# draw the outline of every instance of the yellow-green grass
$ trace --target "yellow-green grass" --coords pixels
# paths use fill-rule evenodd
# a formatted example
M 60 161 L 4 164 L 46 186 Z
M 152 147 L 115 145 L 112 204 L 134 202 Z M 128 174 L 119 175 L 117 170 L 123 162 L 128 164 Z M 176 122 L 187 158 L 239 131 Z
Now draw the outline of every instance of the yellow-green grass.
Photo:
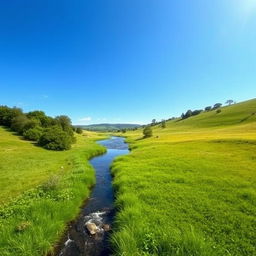
M 256 99 L 224 108 L 218 115 L 215 111 L 203 113 L 185 120 L 178 119 L 167 122 L 167 128 L 153 127 L 153 137 L 148 139 L 142 139 L 142 130 L 126 133 L 127 139 L 130 143 L 132 151 L 130 155 L 119 157 L 113 164 L 114 183 L 117 193 L 117 199 L 116 203 L 119 210 L 116 219 L 116 230 L 111 239 L 117 255 L 229 255 L 256 255 L 256 114 Z
M 102 153 L 106 150 L 94 142 L 97 139 L 105 137 L 107 135 L 86 132 L 82 135 L 77 135 L 77 141 L 73 146 L 71 150 L 59 152 L 45 150 L 27 141 L 21 139 L 3 128 L 0 128 L 0 173 L 1 177 L 0 182 L 1 189 L 0 222 L 0 256 L 20 255 L 24 256 L 45 255 L 52 250 L 54 245 L 59 239 L 65 228 L 66 223 L 75 217 L 79 211 L 79 207 L 88 196 L 90 191 L 90 187 L 95 181 L 94 172 L 87 159 Z

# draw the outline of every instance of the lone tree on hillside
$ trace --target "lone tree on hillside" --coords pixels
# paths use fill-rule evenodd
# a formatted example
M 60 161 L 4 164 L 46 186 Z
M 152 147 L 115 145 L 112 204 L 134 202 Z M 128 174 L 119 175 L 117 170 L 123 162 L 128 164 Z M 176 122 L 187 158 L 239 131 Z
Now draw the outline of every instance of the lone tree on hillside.
M 152 126 L 156 124 L 156 119 L 153 119 L 151 124 Z
M 230 99 L 226 101 L 226 104 L 230 105 L 234 103 L 234 101 Z
M 152 130 L 150 126 L 146 126 L 143 130 L 144 139 L 145 138 L 147 138 L 152 136 L 153 134 L 152 135 Z

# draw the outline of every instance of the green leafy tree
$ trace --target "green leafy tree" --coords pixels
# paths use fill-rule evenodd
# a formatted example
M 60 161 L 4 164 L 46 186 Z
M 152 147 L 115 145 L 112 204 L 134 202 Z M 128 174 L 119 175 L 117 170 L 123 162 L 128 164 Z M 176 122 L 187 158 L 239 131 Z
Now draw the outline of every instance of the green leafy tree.
M 193 111 L 189 110 L 184 114 L 182 119 L 184 119 L 188 118 L 192 116 L 192 112 Z
M 153 134 L 152 130 L 150 126 L 146 126 L 143 130 L 144 139 L 145 138 L 147 138 L 152 136 Z
M 24 132 L 23 135 L 25 139 L 35 141 L 39 141 L 40 137 L 41 137 L 43 132 L 43 128 L 39 126 L 35 126 L 37 127 L 31 128 L 29 129 Z
M 47 128 L 45 127 L 49 127 L 52 126 L 56 124 L 56 122 L 53 118 L 48 116 L 42 111 L 41 111 L 35 110 L 37 111 L 33 111 L 29 112 L 26 114 L 29 119 L 38 120 L 40 122 L 41 126 Z
M 11 127 L 13 119 L 18 116 L 23 115 L 23 113 L 21 109 L 19 108 L 13 107 L 15 108 L 10 108 L 7 106 L 0 106 L 0 125 L 7 126 L 7 127 Z
M 205 111 L 209 111 L 213 108 L 211 106 L 207 106 L 206 108 L 205 106 Z
M 63 131 L 66 131 L 70 129 L 70 127 L 72 131 L 72 127 L 71 120 L 68 116 L 62 115 L 61 116 L 57 116 L 55 119 L 58 125 L 60 125 L 62 127 Z
M 192 112 L 192 116 L 200 114 L 203 110 L 195 110 L 193 111 Z
M 166 128 L 166 121 L 164 120 L 161 121 L 161 126 L 162 128 Z
M 221 107 L 223 105 L 220 103 L 216 103 L 213 107 L 213 109 L 217 109 Z
M 23 114 L 21 114 L 17 116 L 12 119 L 11 128 L 14 131 L 22 135 L 24 128 L 29 121 L 29 119 Z
M 83 132 L 82 128 L 78 127 L 77 129 L 76 127 L 76 133 L 80 134 L 84 133 Z
M 35 119 L 28 119 L 24 126 L 23 131 L 24 132 L 27 130 L 34 128 L 37 126 L 40 126 L 41 124 L 39 120 Z
M 62 129 L 62 130 L 69 134 L 69 135 L 71 138 L 72 143 L 74 143 L 76 140 L 74 136 L 74 134 L 72 126 L 71 120 L 68 116 L 62 115 L 61 116 L 57 116 L 55 119 L 55 120 L 58 126 L 59 125 Z
M 38 144 L 43 147 L 47 149 L 54 150 L 67 150 L 71 148 L 72 138 L 68 133 L 64 131 L 58 126 L 54 126 L 50 128 L 46 128 L 39 140 Z
M 151 123 L 151 124 L 153 127 L 156 123 L 156 119 L 153 119 Z
M 226 104 L 230 105 L 234 103 L 235 102 L 231 99 L 230 99 L 226 101 Z

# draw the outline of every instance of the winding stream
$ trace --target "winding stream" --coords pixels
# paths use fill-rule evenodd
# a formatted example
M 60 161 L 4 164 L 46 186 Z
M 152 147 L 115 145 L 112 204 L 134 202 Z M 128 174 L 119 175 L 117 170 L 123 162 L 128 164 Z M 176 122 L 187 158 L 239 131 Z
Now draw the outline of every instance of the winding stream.
M 112 178 L 110 172 L 110 166 L 115 157 L 129 153 L 128 146 L 124 141 L 124 138 L 118 137 L 111 137 L 110 139 L 98 141 L 98 143 L 106 147 L 108 151 L 103 155 L 95 157 L 90 161 L 96 172 L 96 183 L 88 200 L 84 207 L 83 207 L 79 216 L 73 223 L 71 223 L 64 242 L 57 255 L 62 256 L 105 256 L 110 254 L 110 249 L 108 246 L 108 238 L 115 213 L 114 204 L 114 194 L 112 186 Z

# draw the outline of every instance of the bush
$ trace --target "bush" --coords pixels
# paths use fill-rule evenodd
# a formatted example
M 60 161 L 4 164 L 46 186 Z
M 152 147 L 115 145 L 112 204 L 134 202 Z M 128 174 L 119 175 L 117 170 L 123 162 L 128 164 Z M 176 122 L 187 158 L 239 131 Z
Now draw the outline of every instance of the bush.
M 39 126 L 40 125 L 40 121 L 35 119 L 30 119 L 32 120 L 28 119 L 23 128 L 23 133 L 28 130 Z
M 33 128 L 31 128 L 29 129 L 24 132 L 23 135 L 25 139 L 34 141 L 38 141 L 42 135 L 43 131 L 43 129 L 41 127 L 37 126 Z
M 153 135 L 152 130 L 150 126 L 146 126 L 143 130 L 144 139 L 145 138 L 147 138 L 152 136 Z
M 30 119 L 37 120 L 39 123 L 40 121 L 41 126 L 47 128 L 45 127 L 49 127 L 56 124 L 56 122 L 52 117 L 46 116 L 46 114 L 42 111 L 38 111 L 38 110 L 36 111 L 32 111 L 27 113 L 27 117 Z
M 166 128 L 166 121 L 164 120 L 161 121 L 161 126 L 162 128 Z
M 3 126 L 11 127 L 12 121 L 15 117 L 22 115 L 23 115 L 22 110 L 18 108 L 10 108 L 6 106 L 0 106 L 0 125 L 5 125 Z
M 213 108 L 211 106 L 207 106 L 206 108 L 205 106 L 205 111 L 209 111 Z
M 217 109 L 216 111 L 217 115 L 219 113 L 221 113 L 221 109 Z
M 82 128 L 78 127 L 76 130 L 76 133 L 80 134 L 84 133 L 83 132 Z
M 20 109 L 15 107 L 11 108 L 7 106 L 0 106 L 0 125 L 8 127 L 19 134 L 24 136 L 25 139 L 41 142 L 38 144 L 48 149 L 57 150 L 65 150 L 71 148 L 71 143 L 75 143 L 76 139 L 74 135 L 73 128 L 71 123 L 71 119 L 67 116 L 62 115 L 55 118 L 50 117 L 46 115 L 43 111 L 38 111 L 38 110 L 25 113 Z M 78 129 L 77 133 L 82 133 L 82 130 Z
M 192 116 L 200 114 L 203 110 L 195 110 L 192 112 Z
M 213 107 L 213 109 L 217 109 L 221 107 L 223 105 L 220 103 L 216 103 Z
M 16 132 L 20 134 L 22 134 L 25 126 L 29 121 L 27 117 L 25 115 L 21 114 L 21 115 L 14 117 L 11 124 L 11 129 Z
M 188 118 L 192 116 L 192 112 L 193 111 L 189 110 L 184 114 L 182 115 L 182 119 L 184 119 Z
M 43 147 L 50 150 L 67 150 L 71 148 L 72 138 L 68 133 L 64 131 L 58 126 L 53 126 L 53 127 L 45 129 L 45 130 L 39 140 L 38 144 Z

